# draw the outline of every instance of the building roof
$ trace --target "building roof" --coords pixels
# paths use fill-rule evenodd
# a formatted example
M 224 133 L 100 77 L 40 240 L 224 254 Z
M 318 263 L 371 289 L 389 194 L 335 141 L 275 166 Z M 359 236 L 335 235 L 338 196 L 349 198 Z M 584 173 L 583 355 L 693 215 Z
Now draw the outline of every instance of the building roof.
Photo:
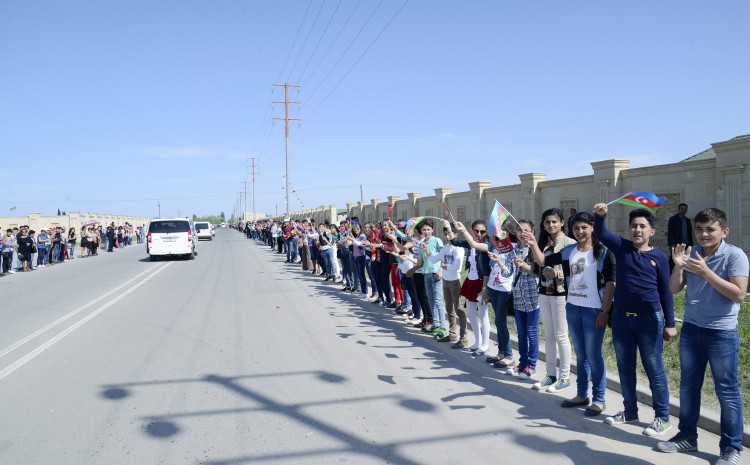
M 704 160 L 715 159 L 716 155 L 712 147 L 685 159 L 681 162 L 699 161 Z M 730 139 L 731 140 L 750 139 L 750 134 L 741 135 Z

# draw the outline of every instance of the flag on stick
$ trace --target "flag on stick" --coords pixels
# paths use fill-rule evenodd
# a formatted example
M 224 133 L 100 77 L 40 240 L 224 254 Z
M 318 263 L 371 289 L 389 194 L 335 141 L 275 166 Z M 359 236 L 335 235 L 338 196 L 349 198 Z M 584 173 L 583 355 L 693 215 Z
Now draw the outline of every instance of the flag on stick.
M 489 225 L 488 227 L 491 240 L 500 253 L 506 253 L 511 251 L 513 247 L 508 234 L 504 231 L 502 227 L 505 221 L 512 217 L 509 211 L 505 209 L 499 201 L 495 200 L 495 205 L 489 220 Z
M 414 229 L 418 223 L 420 223 L 425 217 L 419 216 L 421 217 L 414 217 L 407 220 L 404 230 L 405 233 L 409 236 L 413 236 L 414 234 Z
M 667 201 L 667 197 L 659 197 L 650 192 L 631 192 L 606 204 L 609 205 L 616 202 L 635 207 L 647 209 L 653 213 L 662 205 Z
M 393 209 L 393 205 L 391 204 L 389 204 L 388 209 L 388 216 L 390 220 L 392 217 Z

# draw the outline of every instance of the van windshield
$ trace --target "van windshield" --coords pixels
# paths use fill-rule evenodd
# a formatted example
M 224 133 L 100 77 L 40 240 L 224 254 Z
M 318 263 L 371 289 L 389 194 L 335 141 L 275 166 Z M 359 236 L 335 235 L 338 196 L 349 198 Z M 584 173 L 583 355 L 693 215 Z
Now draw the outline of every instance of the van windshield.
M 179 221 L 176 220 L 172 221 L 157 221 L 151 222 L 149 228 L 149 232 L 154 233 L 181 233 L 188 232 L 190 229 L 189 222 L 185 221 Z

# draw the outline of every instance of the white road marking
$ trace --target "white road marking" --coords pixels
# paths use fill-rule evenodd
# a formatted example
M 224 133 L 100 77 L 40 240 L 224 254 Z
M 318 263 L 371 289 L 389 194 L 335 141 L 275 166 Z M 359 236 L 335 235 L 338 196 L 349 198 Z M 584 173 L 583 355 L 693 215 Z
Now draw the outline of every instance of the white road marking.
M 45 350 L 61 340 L 66 336 L 74 331 L 135 290 L 150 280 L 154 276 L 162 271 L 172 263 L 170 262 L 155 271 L 137 284 L 97 309 L 88 315 L 44 343 L 0 372 L 0 381 L 22 366 L 33 359 Z
M 42 334 L 57 325 L 73 317 L 87 308 L 102 300 L 125 287 L 145 274 L 153 271 L 153 269 L 148 269 L 106 293 L 87 303 L 81 306 L 64 316 L 22 339 L 16 342 L 10 346 L 0 351 L 0 357 L 2 357 L 18 348 L 19 347 Z

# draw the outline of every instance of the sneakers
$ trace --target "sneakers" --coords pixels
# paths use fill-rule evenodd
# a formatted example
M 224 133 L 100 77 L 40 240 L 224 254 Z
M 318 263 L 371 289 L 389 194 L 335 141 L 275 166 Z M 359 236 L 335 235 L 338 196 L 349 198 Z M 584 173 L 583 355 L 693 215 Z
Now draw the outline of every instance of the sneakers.
M 535 374 L 535 370 L 529 366 L 525 366 L 522 370 L 518 372 L 518 377 L 521 379 L 529 379 Z
M 363 293 L 361 293 L 356 296 L 356 297 L 360 299 L 366 299 L 367 297 L 367 295 Z
M 671 428 L 671 423 L 667 420 L 663 420 L 660 418 L 656 417 L 648 427 L 643 430 L 642 434 L 651 437 L 660 435 L 667 431 Z
M 544 379 L 541 381 L 536 383 L 532 386 L 534 390 L 544 391 L 548 391 L 546 390 L 552 386 L 552 385 L 556 383 L 556 377 L 550 376 L 551 375 L 546 375 Z
M 442 328 L 439 328 L 439 327 L 433 331 L 433 338 L 436 340 L 438 340 L 442 338 L 446 335 L 447 332 Z
M 502 358 L 498 361 L 493 363 L 493 367 L 496 368 L 505 368 L 509 367 L 513 365 L 514 361 L 513 357 L 509 356 L 507 356 Z
M 506 370 L 506 374 L 514 376 L 518 375 L 521 370 L 521 366 L 520 365 L 516 365 L 516 366 L 509 368 Z
M 450 334 L 446 333 L 444 333 L 442 337 L 438 338 L 437 339 L 438 342 L 451 342 L 451 338 Z
M 697 451 L 697 440 L 687 438 L 680 433 L 667 441 L 659 441 L 656 446 L 659 451 L 668 453 L 677 452 L 690 452 Z
M 741 452 L 738 450 L 730 446 L 728 446 L 721 451 L 720 457 L 715 463 L 715 465 L 739 465 L 741 457 Z
M 547 389 L 547 392 L 559 392 L 569 388 L 571 384 L 569 379 L 565 379 L 561 378 L 551 386 Z
M 627 423 L 635 423 L 639 421 L 637 414 L 633 416 L 627 416 L 623 410 L 613 416 L 605 418 L 605 423 L 609 425 L 619 425 Z

